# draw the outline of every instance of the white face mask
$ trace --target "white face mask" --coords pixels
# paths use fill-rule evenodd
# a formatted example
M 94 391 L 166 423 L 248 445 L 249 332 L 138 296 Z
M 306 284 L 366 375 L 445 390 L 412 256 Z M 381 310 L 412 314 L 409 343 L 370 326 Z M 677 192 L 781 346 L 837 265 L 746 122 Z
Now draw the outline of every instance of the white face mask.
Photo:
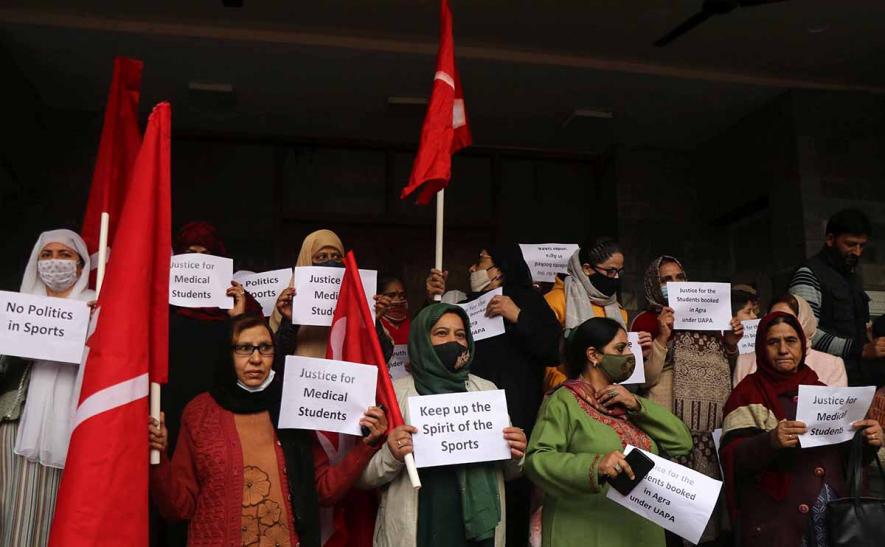
M 258 386 L 254 387 L 250 387 L 244 384 L 238 379 L 237 384 L 240 388 L 248 392 L 253 393 L 260 392 L 267 388 L 273 380 L 275 374 L 275 370 L 271 369 L 266 379 Z
M 491 282 L 487 270 L 480 269 L 470 273 L 470 287 L 472 292 L 481 292 L 487 288 Z
M 48 288 L 54 292 L 62 292 L 71 288 L 76 282 L 78 278 L 77 269 L 77 261 L 65 259 L 42 259 L 37 262 L 38 270 L 38 274 L 41 280 Z

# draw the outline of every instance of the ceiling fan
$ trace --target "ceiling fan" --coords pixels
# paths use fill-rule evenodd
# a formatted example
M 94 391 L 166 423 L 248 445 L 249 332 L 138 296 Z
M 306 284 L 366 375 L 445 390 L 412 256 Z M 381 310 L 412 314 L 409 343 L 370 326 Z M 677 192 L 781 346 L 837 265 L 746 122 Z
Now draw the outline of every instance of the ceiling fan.
M 712 17 L 719 15 L 725 15 L 739 8 L 758 6 L 783 2 L 788 0 L 704 0 L 700 11 L 690 17 L 661 38 L 654 42 L 655 46 L 662 47 L 667 45 Z

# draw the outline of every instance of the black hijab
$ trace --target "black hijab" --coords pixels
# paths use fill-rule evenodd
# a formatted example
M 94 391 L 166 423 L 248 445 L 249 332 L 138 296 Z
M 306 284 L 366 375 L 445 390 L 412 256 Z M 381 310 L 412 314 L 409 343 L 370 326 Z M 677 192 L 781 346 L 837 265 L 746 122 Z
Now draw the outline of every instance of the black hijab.
M 268 411 L 274 428 L 283 451 L 294 520 L 300 544 L 306 547 L 321 547 L 320 525 L 312 446 L 314 432 L 298 429 L 278 429 L 284 370 L 285 355 L 279 352 L 275 353 L 272 369 L 276 375 L 264 390 L 257 392 L 249 392 L 238 385 L 231 351 L 221 353 L 226 356 L 216 363 L 214 381 L 209 393 L 221 407 L 235 414 L 250 414 Z M 251 317 L 246 314 L 232 318 L 229 322 L 228 343 L 232 343 L 234 333 L 238 324 Z M 273 333 L 262 318 L 262 322 L 273 339 Z

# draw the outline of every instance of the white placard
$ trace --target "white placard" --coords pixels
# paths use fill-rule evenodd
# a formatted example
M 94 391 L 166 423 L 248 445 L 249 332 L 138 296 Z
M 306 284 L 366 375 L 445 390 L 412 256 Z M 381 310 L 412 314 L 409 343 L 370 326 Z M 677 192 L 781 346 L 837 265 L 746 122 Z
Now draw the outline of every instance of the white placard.
M 169 290 L 169 304 L 181 307 L 192 308 L 215 307 L 223 309 L 233 309 L 234 298 L 226 296 L 226 291 L 231 287 L 230 283 L 233 277 L 233 261 L 228 258 L 199 253 L 188 253 L 171 257 Z
M 391 358 L 388 364 L 388 368 L 392 379 L 394 380 L 410 375 L 406 368 L 406 365 L 409 361 L 408 348 L 408 344 L 401 344 L 399 345 L 395 345 Z
M 626 496 L 609 487 L 606 497 L 614 502 L 693 543 L 698 543 L 717 502 L 722 483 L 695 471 L 645 451 L 642 452 L 654 461 L 654 467 L 638 485 Z M 627 444 L 625 454 L 636 448 Z
M 82 360 L 90 314 L 88 304 L 81 300 L 40 296 L 14 292 L 0 291 L 0 354 L 27 358 L 78 364 Z
M 855 387 L 836 387 L 799 385 L 796 420 L 806 423 L 807 432 L 799 436 L 799 443 L 802 448 L 835 444 L 851 440 L 855 432 L 850 423 L 863 419 L 868 411 L 876 390 L 875 386 Z
M 503 429 L 509 425 L 505 394 L 503 390 L 492 390 L 411 397 L 408 399 L 410 424 L 417 428 L 418 432 L 412 436 L 416 467 L 428 467 L 510 459 L 510 447 L 504 438 Z
M 731 321 L 732 317 L 731 308 L 730 284 L 726 283 L 668 282 L 667 286 L 669 307 L 674 308 L 674 329 L 679 330 L 712 331 L 722 331 L 731 330 Z
M 344 268 L 310 266 L 294 268 L 296 294 L 293 299 L 293 314 L 292 323 L 300 325 L 331 326 L 334 312 L 338 299 L 341 282 L 345 272 Z M 377 288 L 377 270 L 361 270 L 359 272 L 372 316 L 374 321 L 375 307 L 374 298 Z
M 639 343 L 639 332 L 628 332 L 628 343 L 636 361 L 636 366 L 632 375 L 620 384 L 640 384 L 645 382 L 644 359 L 641 346 Z
M 475 342 L 481 340 L 504 334 L 505 330 L 504 320 L 502 316 L 491 317 L 487 317 L 485 313 L 488 305 L 493 297 L 503 295 L 503 289 L 499 287 L 484 294 L 480 297 L 472 301 L 459 305 L 466 311 L 471 323 L 470 327 Z
M 292 279 L 293 270 L 288 268 L 259 273 L 245 273 L 239 272 L 234 275 L 234 280 L 242 284 L 245 290 L 249 292 L 256 300 L 261 305 L 263 314 L 265 317 L 272 315 L 279 294 L 288 287 Z
M 361 435 L 359 421 L 369 407 L 375 405 L 377 366 L 298 356 L 287 356 L 279 421 L 279 428 L 295 428 L 343 433 L 353 435 Z
M 549 243 L 547 244 L 519 244 L 524 258 L 531 272 L 532 280 L 536 282 L 554 282 L 558 273 L 566 273 L 569 259 L 579 248 L 579 244 L 565 244 Z
M 744 328 L 743 335 L 738 343 L 739 354 L 751 354 L 755 353 L 755 349 L 756 335 L 760 319 L 754 320 L 746 320 L 741 322 Z

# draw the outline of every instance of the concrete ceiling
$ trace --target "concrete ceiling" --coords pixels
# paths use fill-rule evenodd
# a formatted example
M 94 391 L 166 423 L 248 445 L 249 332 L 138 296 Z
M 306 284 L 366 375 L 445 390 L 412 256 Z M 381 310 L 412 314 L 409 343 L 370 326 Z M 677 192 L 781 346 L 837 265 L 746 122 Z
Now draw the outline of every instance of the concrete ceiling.
M 711 20 L 664 49 L 650 43 L 697 10 L 700 0 L 595 1 L 491 0 L 453 1 L 457 55 L 476 143 L 483 145 L 585 151 L 595 151 L 615 144 L 690 147 L 713 135 L 782 92 L 792 88 L 885 92 L 885 3 L 875 0 L 797 0 L 741 10 Z M 128 55 L 145 60 L 143 106 L 168 98 L 173 103 L 175 128 L 194 131 L 337 138 L 415 143 L 423 113 L 421 108 L 388 109 L 387 97 L 424 97 L 430 88 L 438 28 L 438 2 L 427 0 L 331 0 L 308 2 L 245 0 L 243 8 L 224 8 L 220 0 L 188 2 L 82 0 L 75 13 L 62 0 L 28 0 L 26 6 L 0 2 L 0 42 L 48 106 L 99 111 L 103 106 L 113 55 Z M 229 83 L 235 90 L 236 104 L 213 106 L 191 100 L 186 89 L 190 81 Z M 585 120 L 562 127 L 573 109 L 610 111 L 614 118 Z

